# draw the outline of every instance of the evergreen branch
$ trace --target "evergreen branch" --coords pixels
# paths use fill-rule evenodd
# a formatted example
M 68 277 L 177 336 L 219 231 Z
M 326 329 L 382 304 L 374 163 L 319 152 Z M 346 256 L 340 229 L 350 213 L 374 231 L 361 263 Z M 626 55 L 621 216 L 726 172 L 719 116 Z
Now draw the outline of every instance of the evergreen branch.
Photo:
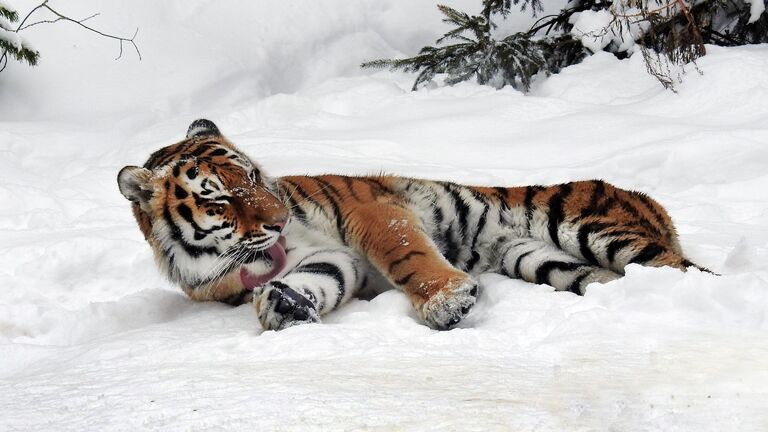
M 8 21 L 12 22 L 16 22 L 18 19 L 18 15 L 16 11 L 5 8 L 1 6 L 0 7 L 0 16 L 4 17 L 9 20 Z M 0 71 L 2 70 L 1 68 Z
M 570 19 L 574 14 L 586 11 L 587 10 L 591 10 L 594 5 L 589 0 L 584 2 L 581 2 L 576 6 L 566 9 L 562 9 L 558 15 L 549 15 L 537 20 L 527 32 L 528 35 L 533 35 L 537 33 L 542 29 L 547 28 L 545 35 L 549 35 L 552 30 L 558 28 L 562 28 L 566 31 L 570 30 Z M 552 18 L 548 20 L 547 18 Z
M 16 46 L 5 40 L 0 40 L 0 48 L 2 48 L 2 55 L 7 65 L 7 58 L 9 54 L 14 56 L 17 61 L 26 61 L 29 65 L 34 66 L 36 65 L 39 57 L 39 53 L 28 48 L 22 45 L 20 46 Z M 3 69 L 6 68 L 4 64 Z

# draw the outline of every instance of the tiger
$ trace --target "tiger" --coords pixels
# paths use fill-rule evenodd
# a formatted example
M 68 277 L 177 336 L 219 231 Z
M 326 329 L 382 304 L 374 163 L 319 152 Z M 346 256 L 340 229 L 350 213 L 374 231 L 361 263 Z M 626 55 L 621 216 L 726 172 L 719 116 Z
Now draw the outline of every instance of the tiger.
M 252 304 L 264 330 L 281 330 L 301 324 L 321 322 L 321 318 L 376 283 L 399 289 L 408 297 L 421 321 L 437 330 L 452 329 L 469 313 L 478 298 L 478 275 L 489 271 L 582 296 L 590 284 L 610 282 L 622 276 L 628 264 L 672 267 L 683 271 L 692 266 L 705 270 L 684 257 L 672 219 L 662 206 L 644 193 L 622 189 L 601 180 L 585 180 L 547 186 L 487 187 L 387 175 L 351 176 L 333 175 L 269 177 L 263 168 L 228 140 L 210 119 L 192 121 L 183 140 L 154 152 L 142 166 L 125 166 L 117 177 L 120 193 L 131 202 L 132 212 L 161 272 L 194 301 L 216 301 L 233 305 Z

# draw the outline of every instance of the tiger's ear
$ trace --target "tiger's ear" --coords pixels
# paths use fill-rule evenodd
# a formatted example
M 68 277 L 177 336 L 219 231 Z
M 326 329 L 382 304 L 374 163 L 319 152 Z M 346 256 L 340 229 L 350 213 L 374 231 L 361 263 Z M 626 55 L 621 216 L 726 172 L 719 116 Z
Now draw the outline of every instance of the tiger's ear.
M 140 204 L 148 203 L 153 193 L 153 186 L 151 182 L 152 172 L 148 169 L 135 166 L 127 166 L 122 168 L 118 175 L 118 184 L 121 194 L 131 201 Z
M 188 128 L 186 136 L 187 140 L 193 138 L 200 136 L 221 136 L 221 133 L 216 125 L 211 121 L 207 119 L 199 119 L 192 122 Z

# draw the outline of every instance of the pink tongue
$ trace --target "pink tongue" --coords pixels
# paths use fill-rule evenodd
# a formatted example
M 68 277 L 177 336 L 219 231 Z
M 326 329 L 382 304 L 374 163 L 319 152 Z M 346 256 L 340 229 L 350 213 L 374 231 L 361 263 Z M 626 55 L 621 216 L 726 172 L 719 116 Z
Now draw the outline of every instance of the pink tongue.
M 284 240 L 282 237 L 274 245 L 267 249 L 267 254 L 272 258 L 273 264 L 272 270 L 265 274 L 261 275 L 257 275 L 250 272 L 244 267 L 241 268 L 240 273 L 241 281 L 245 289 L 253 291 L 253 289 L 266 283 L 283 270 L 286 264 L 286 255 L 284 247 Z

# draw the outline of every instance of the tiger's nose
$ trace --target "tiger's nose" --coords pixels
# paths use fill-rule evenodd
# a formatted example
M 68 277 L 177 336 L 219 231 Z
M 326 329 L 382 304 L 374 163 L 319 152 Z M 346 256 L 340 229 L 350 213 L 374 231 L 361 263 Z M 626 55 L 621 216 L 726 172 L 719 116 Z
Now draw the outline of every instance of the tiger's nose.
M 286 222 L 282 221 L 280 222 L 273 222 L 273 223 L 269 225 L 265 224 L 262 224 L 262 229 L 266 231 L 274 231 L 278 233 L 280 233 L 283 229 L 286 223 Z

